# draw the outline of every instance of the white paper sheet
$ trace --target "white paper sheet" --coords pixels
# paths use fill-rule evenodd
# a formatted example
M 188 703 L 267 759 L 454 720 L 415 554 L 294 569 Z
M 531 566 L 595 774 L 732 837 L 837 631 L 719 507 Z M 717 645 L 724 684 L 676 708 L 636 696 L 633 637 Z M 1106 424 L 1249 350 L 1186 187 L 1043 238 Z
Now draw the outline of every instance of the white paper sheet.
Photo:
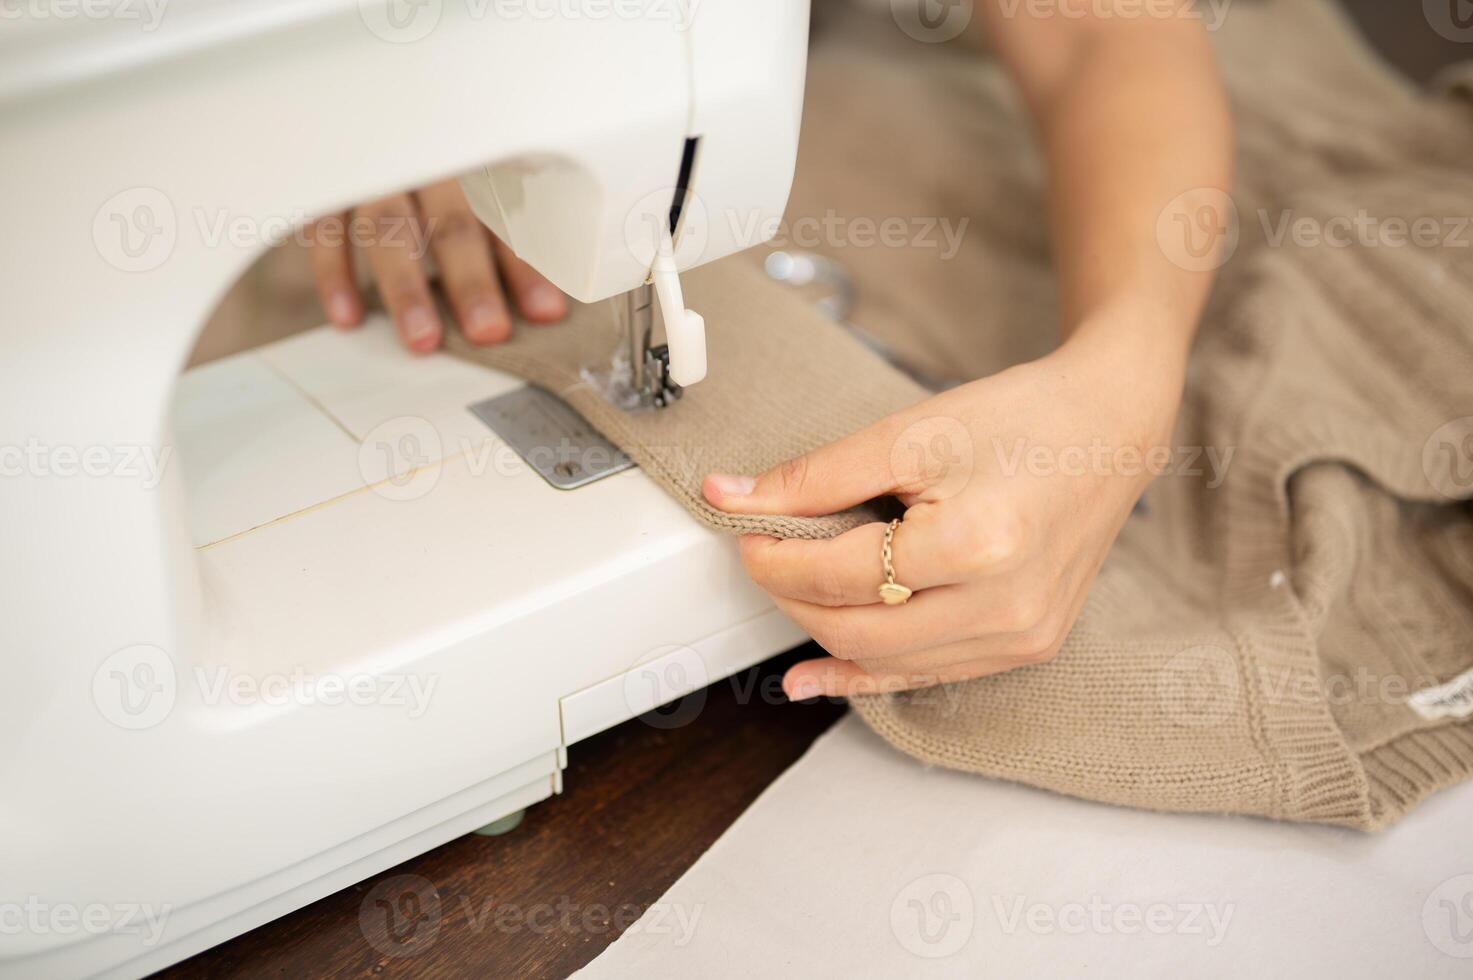
M 1394 828 L 1375 836 L 1347 830 L 1238 818 L 1152 814 L 1089 803 L 979 777 L 924 767 L 888 747 L 850 714 L 758 799 L 641 920 L 582 972 L 580 978 L 839 976 L 1006 977 L 1122 976 L 1473 977 L 1473 783 L 1436 795 Z

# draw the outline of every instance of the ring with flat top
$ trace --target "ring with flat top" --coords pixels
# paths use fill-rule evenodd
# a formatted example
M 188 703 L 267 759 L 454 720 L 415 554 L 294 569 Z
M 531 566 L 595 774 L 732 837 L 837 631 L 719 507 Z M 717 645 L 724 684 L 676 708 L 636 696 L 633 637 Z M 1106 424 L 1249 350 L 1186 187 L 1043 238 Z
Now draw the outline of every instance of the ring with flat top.
M 882 549 L 882 565 L 885 581 L 878 588 L 878 596 L 885 605 L 900 605 L 906 603 L 913 594 L 911 589 L 897 582 L 893 565 L 893 536 L 901 522 L 899 518 L 890 522 L 884 533 Z

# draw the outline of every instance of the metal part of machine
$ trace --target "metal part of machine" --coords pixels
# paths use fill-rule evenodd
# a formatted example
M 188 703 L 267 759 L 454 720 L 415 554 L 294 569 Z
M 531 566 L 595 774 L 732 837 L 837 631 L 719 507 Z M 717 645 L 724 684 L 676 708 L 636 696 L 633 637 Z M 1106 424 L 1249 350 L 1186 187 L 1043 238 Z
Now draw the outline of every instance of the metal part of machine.
M 654 327 L 653 286 L 645 285 L 630 291 L 625 297 L 622 326 L 627 338 L 627 355 L 631 373 L 631 386 L 639 407 L 664 408 L 679 398 L 684 389 L 670 377 L 668 344 L 653 344 Z

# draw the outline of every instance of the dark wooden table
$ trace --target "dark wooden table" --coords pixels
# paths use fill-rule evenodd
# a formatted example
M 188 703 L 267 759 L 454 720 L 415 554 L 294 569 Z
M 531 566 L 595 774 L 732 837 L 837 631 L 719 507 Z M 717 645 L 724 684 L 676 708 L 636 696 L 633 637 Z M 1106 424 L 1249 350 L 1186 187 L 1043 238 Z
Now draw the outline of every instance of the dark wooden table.
M 466 836 L 217 947 L 159 975 L 166 978 L 349 977 L 561 977 L 589 962 L 666 889 L 805 748 L 843 712 L 841 705 L 825 702 L 791 706 L 774 689 L 783 667 L 797 657 L 817 655 L 808 647 L 712 687 L 697 718 L 674 729 L 634 720 L 570 748 L 564 793 L 532 808 L 520 828 L 503 837 Z M 1421 82 L 1446 63 L 1473 56 L 1473 46 L 1446 39 L 1431 29 L 1417 0 L 1342 0 L 1371 42 L 1391 63 Z M 399 945 L 384 940 L 381 901 L 418 903 L 423 930 Z M 430 930 L 427 915 L 438 901 L 438 928 Z

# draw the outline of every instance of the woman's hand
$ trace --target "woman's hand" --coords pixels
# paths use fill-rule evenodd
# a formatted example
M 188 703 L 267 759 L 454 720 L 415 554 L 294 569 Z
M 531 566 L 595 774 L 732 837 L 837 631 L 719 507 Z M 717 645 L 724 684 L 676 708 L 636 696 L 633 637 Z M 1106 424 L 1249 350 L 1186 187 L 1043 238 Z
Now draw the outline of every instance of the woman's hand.
M 1074 340 L 1039 360 L 938 395 L 855 434 L 755 477 L 708 475 L 702 491 L 713 506 L 731 513 L 821 516 L 891 493 L 909 508 L 892 541 L 896 581 L 915 591 L 906 605 L 884 605 L 878 596 L 884 523 L 868 524 L 824 542 L 744 536 L 740 548 L 748 571 L 784 611 L 833 656 L 792 666 L 783 687 L 793 700 L 912 688 L 972 678 L 1049 660 L 1059 650 L 1112 543 L 1155 469 L 1158 473 L 1180 394 L 1181 360 L 1158 351 L 1142 357 L 1104 346 L 1102 335 L 1082 331 Z
M 1050 659 L 1061 646 L 1112 543 L 1162 457 L 1181 393 L 1186 353 L 1218 262 L 1184 262 L 1160 231 L 1178 208 L 1213 209 L 1211 227 L 1228 228 L 1232 126 L 1206 35 L 1188 0 L 1168 0 L 1169 17 L 1129 18 L 1111 1 L 1080 18 L 1009 13 L 996 1 L 979 4 L 982 22 L 1030 108 L 1047 162 L 1052 245 L 1059 283 L 1061 347 L 1045 358 L 941 394 L 855 435 L 756 477 L 711 475 L 703 488 L 712 505 L 732 513 L 820 515 L 891 493 L 909 508 L 892 541 L 896 581 L 916 591 L 907 605 L 881 604 L 883 524 L 872 524 L 823 542 L 747 537 L 741 549 L 750 573 L 833 657 L 791 667 L 783 686 L 793 699 L 903 689 L 972 678 Z
M 551 323 L 567 315 L 567 298 L 537 271 L 517 257 L 474 216 L 457 182 L 450 180 L 360 206 L 352 212 L 327 216 L 313 223 L 309 230 L 310 256 L 320 300 L 329 319 L 340 328 L 356 327 L 363 320 L 364 304 L 353 276 L 353 248 L 357 244 L 368 260 L 380 294 L 405 346 L 416 352 L 431 352 L 439 346 L 444 332 L 421 260 L 428 253 L 433 253 L 447 297 L 466 338 L 475 344 L 495 344 L 510 336 L 511 324 L 503 282 L 524 318 L 535 323 Z

